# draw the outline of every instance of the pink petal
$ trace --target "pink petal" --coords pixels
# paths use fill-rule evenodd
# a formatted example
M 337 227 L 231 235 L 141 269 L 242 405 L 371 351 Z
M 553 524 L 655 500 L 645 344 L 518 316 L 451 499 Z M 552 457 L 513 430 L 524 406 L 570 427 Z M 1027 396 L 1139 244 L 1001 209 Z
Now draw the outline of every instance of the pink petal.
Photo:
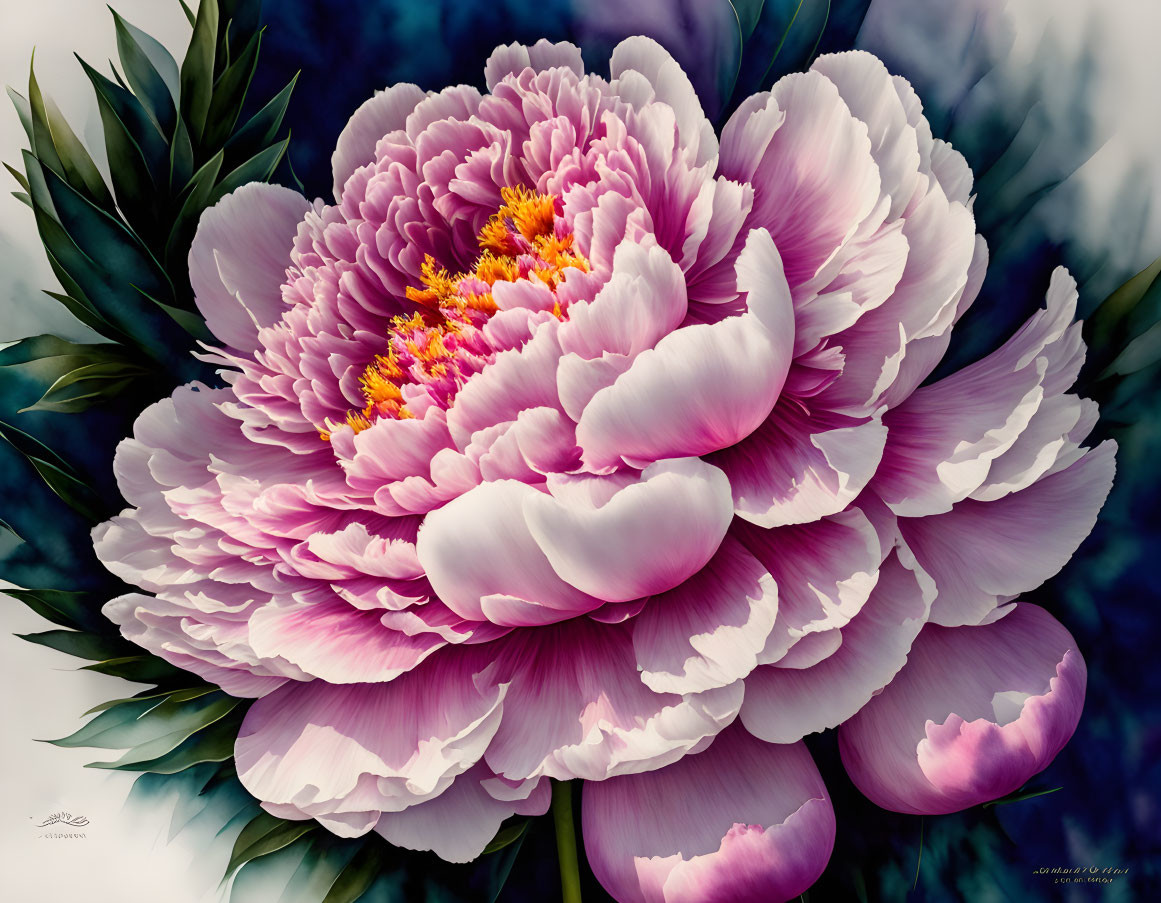
M 523 492 L 523 508 L 528 530 L 559 577 L 582 592 L 607 602 L 623 602 L 671 589 L 701 569 L 716 551 L 733 517 L 728 482 L 720 471 L 693 457 L 653 463 L 642 472 L 640 482 L 626 486 L 597 508 L 533 491 Z
M 458 654 L 430 660 L 421 671 L 411 672 L 388 683 L 335 685 L 321 681 L 289 684 L 255 703 L 247 712 L 234 749 L 239 778 L 248 791 L 266 803 L 292 805 L 312 816 L 341 812 L 398 811 L 438 796 L 481 758 L 499 723 L 504 688 L 476 683 L 472 657 L 457 649 Z
M 710 325 L 689 325 L 663 338 L 654 349 L 643 352 L 613 385 L 596 393 L 580 417 L 576 436 L 590 466 L 607 466 L 621 461 L 645 463 L 669 457 L 704 454 L 735 444 L 758 427 L 774 407 L 789 368 L 793 338 L 793 310 L 778 254 L 767 232 L 752 231 L 737 264 L 739 290 L 748 292 L 748 312 Z
M 259 348 L 258 329 L 277 322 L 285 308 L 280 287 L 285 280 L 297 228 L 310 206 L 309 202 L 296 192 L 279 186 L 254 183 L 237 189 L 203 213 L 189 255 L 190 279 L 198 309 L 209 328 L 220 341 L 242 352 L 251 352 Z
M 737 542 L 727 537 L 713 558 L 702 570 L 676 588 L 650 598 L 641 612 L 631 622 L 633 644 L 644 683 L 657 692 L 689 693 L 727 685 L 747 675 L 757 665 L 757 658 L 775 621 L 778 608 L 777 586 L 768 572 Z
M 362 611 L 335 597 L 324 602 L 300 602 L 284 605 L 268 604 L 257 610 L 249 619 L 250 642 L 257 655 L 269 658 L 282 657 L 307 673 L 333 684 L 389 681 L 414 668 L 445 642 L 433 632 L 410 636 L 384 626 L 381 610 Z
M 903 667 L 912 643 L 926 622 L 934 592 L 930 579 L 914 568 L 910 569 L 894 556 L 883 565 L 878 582 L 868 601 L 841 631 L 841 645 L 827 657 L 807 668 L 760 666 L 746 680 L 746 694 L 741 717 L 747 730 L 766 741 L 781 743 L 793 742 L 808 734 L 839 725 L 862 708 Z
M 754 433 L 736 445 L 709 456 L 708 460 L 723 469 L 729 476 L 737 515 L 764 528 L 810 522 L 843 510 L 861 492 L 876 471 L 888 433 L 879 418 L 859 418 L 821 412 L 808 416 L 794 401 L 778 405 L 767 419 Z
M 404 128 L 407 118 L 427 94 L 414 84 L 400 83 L 378 92 L 357 109 L 341 133 L 331 160 L 333 175 L 333 191 L 336 201 L 341 201 L 344 186 L 352 174 L 364 165 L 374 162 L 376 145 L 383 136 Z
M 596 608 L 602 603 L 562 579 L 538 543 L 531 522 L 526 518 L 532 504 L 546 497 L 529 485 L 509 479 L 482 484 L 426 516 L 416 543 L 417 556 L 438 596 L 449 608 L 467 619 L 486 620 L 482 599 L 495 595 L 511 596 L 547 610 L 545 616 L 563 620 Z
M 913 645 L 907 665 L 891 684 L 839 730 L 839 742 L 844 765 L 859 789 L 881 807 L 901 812 L 935 814 L 961 810 L 1012 792 L 1050 763 L 1074 732 L 1083 706 L 1086 669 L 1072 636 L 1043 609 L 1021 602 L 1009 614 L 985 626 L 947 628 L 928 626 Z
M 476 859 L 496 834 L 504 820 L 513 814 L 543 815 L 551 803 L 551 791 L 548 779 L 529 782 L 517 792 L 525 795 L 506 799 L 496 799 L 487 788 L 494 785 L 497 780 L 484 764 L 478 764 L 454 780 L 451 786 L 436 798 L 400 811 L 385 813 L 378 819 L 375 830 L 393 845 L 414 850 L 432 850 L 444 861 L 462 863 Z
M 949 513 L 930 517 L 898 519 L 900 532 L 922 566 L 934 578 L 940 593 L 932 607 L 932 622 L 948 626 L 977 623 L 1005 599 L 1033 589 L 1060 570 L 1091 531 L 1113 480 L 1115 443 L 1109 439 L 1060 472 L 1050 474 L 1028 488 L 989 503 L 970 500 L 958 503 Z
M 681 757 L 732 721 L 741 703 L 741 684 L 684 695 L 655 693 L 640 681 L 627 624 L 599 624 L 588 619 L 578 619 L 567 624 L 514 632 L 501 641 L 501 653 L 489 679 L 508 686 L 503 721 L 484 758 L 497 774 L 514 781 L 545 776 L 561 779 L 604 780 L 607 776 L 661 767 Z
M 587 857 L 601 885 L 621 903 L 776 903 L 798 897 L 821 875 L 830 856 L 835 834 L 835 816 L 823 782 L 805 746 L 764 744 L 734 727 L 718 736 L 707 750 L 662 769 L 584 785 L 583 830 Z
M 583 76 L 584 70 L 580 49 L 571 43 L 565 42 L 554 43 L 541 39 L 531 46 L 514 43 L 497 47 L 488 58 L 484 70 L 486 85 L 491 92 L 508 75 L 519 76 L 526 68 L 538 72 L 559 67 L 569 68 L 578 76 Z

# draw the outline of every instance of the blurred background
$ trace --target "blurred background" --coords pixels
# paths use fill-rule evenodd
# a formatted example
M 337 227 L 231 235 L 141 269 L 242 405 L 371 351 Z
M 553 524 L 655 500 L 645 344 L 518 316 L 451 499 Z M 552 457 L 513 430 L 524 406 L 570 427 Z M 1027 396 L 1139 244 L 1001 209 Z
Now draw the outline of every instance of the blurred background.
M 481 83 L 483 62 L 496 43 L 565 37 L 581 44 L 588 66 L 601 72 L 611 48 L 624 35 L 645 32 L 665 44 L 687 68 L 710 116 L 721 121 L 742 96 L 822 52 L 859 46 L 875 53 L 917 89 L 934 130 L 964 153 L 976 174 L 975 214 L 993 257 L 981 297 L 959 328 L 947 370 L 990 351 L 1041 302 L 1051 269 L 1064 262 L 1081 283 L 1081 313 L 1086 316 L 1115 288 L 1161 255 L 1161 124 L 1159 120 L 1161 5 L 1152 0 L 846 0 L 788 4 L 800 14 L 770 66 L 788 3 L 711 0 L 542 0 L 534 6 L 513 0 L 266 0 L 266 35 L 252 93 L 270 98 L 301 70 L 288 115 L 293 169 L 311 197 L 328 194 L 330 149 L 349 116 L 373 91 L 403 80 L 434 90 L 458 82 Z M 1098 433 L 1119 439 L 1118 478 L 1096 530 L 1064 572 L 1030 597 L 1055 613 L 1075 635 L 1089 663 L 1088 701 L 1076 738 L 1035 782 L 1036 789 L 1062 788 L 1045 796 L 927 820 L 884 813 L 862 800 L 841 772 L 831 734 L 810 740 L 836 801 L 840 834 L 831 867 L 808 897 L 813 900 L 1128 901 L 1161 897 L 1161 676 L 1151 665 L 1159 637 L 1161 506 L 1155 449 L 1161 446 L 1161 405 L 1155 367 L 1114 385 L 1085 374 L 1103 408 Z M 13 637 L 45 627 L 31 611 L 7 600 L 0 621 L 0 670 L 5 731 L 0 736 L 0 898 L 101 903 L 192 903 L 214 899 L 231 841 L 228 806 L 191 814 L 175 786 L 158 783 L 124 809 L 133 776 L 82 769 L 94 751 L 57 749 L 33 741 L 71 733 L 85 708 L 135 689 L 117 678 L 73 670 L 77 660 Z M 3 0 L 0 79 L 23 91 L 34 46 L 38 79 L 103 166 L 101 128 L 91 89 L 72 53 L 100 68 L 116 51 L 112 19 L 102 0 Z M 5 192 L 0 198 L 0 334 L 5 341 L 50 331 L 79 341 L 93 338 L 40 291 L 56 288 L 28 209 Z M 553 837 L 546 820 L 527 837 L 501 901 L 553 899 L 557 889 Z M 190 28 L 176 0 L 118 0 L 116 11 L 182 57 Z M 1104 886 L 1057 887 L 1036 868 L 1127 868 L 1130 874 Z M 83 840 L 49 840 L 34 826 L 61 809 L 90 818 Z M 14 110 L 0 110 L 0 159 L 17 165 L 26 139 Z M 284 856 L 251 891 L 259 902 L 292 877 L 298 862 Z M 604 899 L 593 884 L 587 898 Z

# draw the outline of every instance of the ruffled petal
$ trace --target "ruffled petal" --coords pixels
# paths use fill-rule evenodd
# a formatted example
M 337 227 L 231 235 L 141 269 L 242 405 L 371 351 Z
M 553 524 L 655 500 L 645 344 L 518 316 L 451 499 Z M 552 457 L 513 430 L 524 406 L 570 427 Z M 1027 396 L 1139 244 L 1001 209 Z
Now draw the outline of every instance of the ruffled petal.
M 526 515 L 534 504 L 546 498 L 532 486 L 513 480 L 499 480 L 478 486 L 439 509 L 428 514 L 418 534 L 416 553 L 438 598 L 459 615 L 477 620 L 489 619 L 482 600 L 491 597 L 512 597 L 543 609 L 543 615 L 550 620 L 562 620 L 598 608 L 602 602 L 563 579 L 535 537 L 538 521 Z M 503 622 L 509 608 L 501 606 L 491 612 Z
M 791 743 L 810 733 L 837 726 L 861 709 L 904 666 L 910 646 L 927 620 L 935 585 L 912 563 L 909 568 L 897 555 L 885 561 L 875 588 L 867 602 L 843 629 L 831 632 L 841 636 L 841 644 L 825 658 L 806 667 L 764 666 L 757 668 L 746 680 L 746 693 L 741 718 L 748 731 L 763 739 L 775 743 Z
M 448 789 L 434 799 L 397 812 L 383 813 L 374 829 L 392 844 L 408 849 L 433 851 L 444 861 L 459 863 L 468 862 L 478 857 L 496 834 L 504 820 L 514 814 L 534 816 L 545 814 L 551 802 L 551 791 L 548 779 L 527 782 L 507 798 L 496 798 L 489 789 L 498 780 L 485 765 L 478 765 L 456 778 Z
M 357 109 L 341 133 L 331 159 L 333 175 L 333 191 L 336 201 L 341 201 L 343 188 L 350 176 L 359 168 L 374 161 L 376 144 L 385 136 L 404 128 L 408 117 L 419 103 L 427 97 L 427 93 L 414 84 L 400 83 L 378 92 Z
M 266 803 L 291 806 L 312 817 L 354 812 L 395 812 L 438 796 L 482 757 L 499 724 L 505 688 L 475 680 L 479 662 L 461 649 L 456 655 L 430 660 L 421 672 L 411 672 L 388 683 L 336 685 L 321 681 L 289 684 L 256 702 L 247 713 L 234 748 L 239 779 L 249 792 Z
M 673 590 L 651 597 L 631 623 L 633 643 L 644 684 L 659 692 L 690 693 L 727 685 L 751 673 L 777 616 L 778 605 L 777 585 L 765 568 L 735 540 L 727 538 L 706 567 Z
M 935 579 L 939 594 L 932 608 L 932 622 L 946 626 L 978 623 L 999 604 L 1016 595 L 1034 589 L 1062 568 L 1091 530 L 1111 486 L 1115 470 L 1115 442 L 1108 440 L 1065 469 L 1047 476 L 1027 488 L 991 502 L 963 501 L 946 514 L 920 518 L 900 518 L 898 523 L 901 534 L 924 569 Z
M 600 781 L 610 776 L 659 768 L 679 758 L 733 721 L 742 701 L 741 681 L 705 692 L 682 695 L 653 692 L 640 680 L 628 624 L 603 624 L 579 618 L 566 624 L 514 632 L 502 641 L 502 651 L 488 678 L 508 688 L 503 720 L 485 755 L 488 766 L 506 779 L 519 780 L 547 776 L 562 780 L 577 778 Z

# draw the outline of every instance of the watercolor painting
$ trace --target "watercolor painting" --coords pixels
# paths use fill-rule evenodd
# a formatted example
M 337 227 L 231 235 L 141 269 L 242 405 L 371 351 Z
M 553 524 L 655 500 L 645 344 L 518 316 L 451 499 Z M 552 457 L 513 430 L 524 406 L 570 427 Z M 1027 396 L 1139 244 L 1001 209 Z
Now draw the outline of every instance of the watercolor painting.
M 780 901 L 1141 901 L 1161 895 L 1161 685 L 1149 665 L 1158 643 L 1161 402 L 1161 62 L 1153 45 L 1161 9 L 1148 0 L 541 0 L 266 0 L 6 1 L 0 146 L 9 182 L 0 227 L 0 545 L 6 712 L 0 899 L 100 903 L 776 903 Z

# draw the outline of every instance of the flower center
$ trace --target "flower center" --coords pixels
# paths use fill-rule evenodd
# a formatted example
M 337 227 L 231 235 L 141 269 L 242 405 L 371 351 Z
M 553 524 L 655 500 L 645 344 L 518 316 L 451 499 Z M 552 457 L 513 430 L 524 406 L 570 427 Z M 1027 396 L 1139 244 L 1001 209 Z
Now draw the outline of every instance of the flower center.
M 357 434 L 381 418 L 409 419 L 434 404 L 446 410 L 467 380 L 495 358 L 495 353 L 482 330 L 498 309 L 491 293 L 495 283 L 537 279 L 554 293 L 568 267 L 588 271 L 588 261 L 573 249 L 574 237 L 556 208 L 556 199 L 521 187 L 501 189 L 502 205 L 477 235 L 481 252 L 472 271 L 452 275 L 428 254 L 421 269 L 422 288 L 409 287 L 405 295 L 419 308 L 414 314 L 392 318 L 384 353 L 376 355 L 358 379 L 366 405 L 347 414 L 345 421 Z M 336 425 L 328 421 L 319 435 L 327 442 Z M 552 311 L 559 318 L 565 318 L 559 301 Z

